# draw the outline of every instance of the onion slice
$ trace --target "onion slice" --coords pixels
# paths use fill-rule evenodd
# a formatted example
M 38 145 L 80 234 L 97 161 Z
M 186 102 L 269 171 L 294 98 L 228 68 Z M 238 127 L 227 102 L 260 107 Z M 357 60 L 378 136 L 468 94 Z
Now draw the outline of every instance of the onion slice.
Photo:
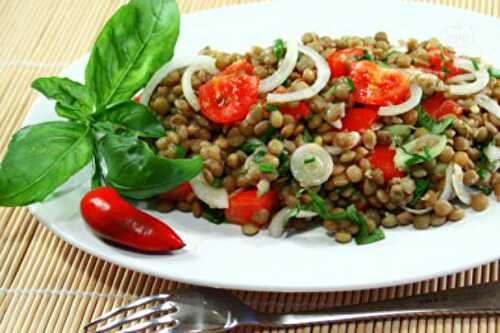
M 209 207 L 214 208 L 223 209 L 228 208 L 229 204 L 227 191 L 223 188 L 216 188 L 208 184 L 205 179 L 202 173 L 200 173 L 194 178 L 190 182 L 190 183 L 196 196 L 202 201 L 206 203 Z
M 270 223 L 268 229 L 271 237 L 278 238 L 284 233 L 286 225 L 291 217 L 293 209 L 285 207 L 275 214 Z M 299 218 L 311 218 L 317 215 L 317 213 L 310 211 L 303 210 L 305 211 L 299 211 L 296 217 Z
M 317 71 L 317 80 L 309 87 L 298 91 L 280 94 L 273 93 L 267 95 L 267 101 L 270 103 L 284 103 L 302 100 L 310 98 L 316 95 L 325 87 L 329 80 L 330 76 L 330 70 L 327 62 L 319 53 L 310 47 L 299 44 L 298 47 L 299 51 L 310 57 L 314 61 Z
M 259 93 L 265 93 L 273 90 L 282 84 L 288 77 L 293 71 L 296 65 L 298 59 L 299 51 L 299 44 L 297 38 L 291 38 L 287 43 L 287 48 L 285 56 L 279 65 L 278 69 L 271 75 L 260 82 L 258 90 L 259 90 Z
M 450 94 L 454 95 L 459 96 L 469 95 L 477 93 L 484 89 L 488 84 L 490 79 L 489 74 L 486 68 L 481 64 L 479 70 L 475 70 L 474 66 L 471 60 L 467 59 L 459 58 L 455 58 L 454 65 L 458 68 L 468 71 L 474 74 L 476 80 L 472 82 L 458 85 L 449 85 L 449 90 Z
M 476 76 L 472 73 L 465 73 L 467 74 L 462 74 L 451 77 L 447 82 L 450 84 L 460 84 L 465 83 L 469 81 L 472 81 L 476 79 Z
M 167 63 L 160 68 L 155 73 L 146 85 L 141 95 L 140 103 L 147 106 L 154 91 L 161 81 L 166 77 L 172 72 L 179 69 L 193 65 L 199 65 L 208 64 L 212 62 L 213 58 L 208 56 L 202 55 L 198 55 L 194 56 L 188 56 L 180 58 L 176 58 Z
M 290 169 L 294 178 L 299 182 L 302 187 L 309 187 L 321 185 L 323 183 L 328 180 L 333 170 L 333 160 L 329 153 L 321 146 L 315 143 L 309 143 L 299 147 L 299 148 L 294 151 L 290 159 Z
M 422 209 L 416 209 L 405 206 L 407 205 L 402 205 L 404 206 L 401 206 L 404 210 L 410 213 L 417 215 L 422 215 L 427 213 L 431 211 L 432 209 L 433 208 L 429 207 Z
M 500 118 L 500 107 L 498 103 L 490 97 L 484 94 L 477 94 L 474 99 L 477 104 L 495 116 L 499 118 Z
M 494 145 L 494 142 L 492 142 L 484 149 L 484 153 L 487 158 L 489 162 L 494 164 L 495 172 L 500 166 L 500 148 Z
M 464 185 L 463 180 L 464 173 L 460 166 L 454 163 L 453 166 L 453 173 L 451 177 L 451 182 L 455 193 L 459 199 L 461 201 L 465 204 L 470 205 L 471 199 L 471 194 L 469 189 Z
M 454 164 L 450 163 L 447 168 L 446 171 L 445 181 L 444 186 L 439 198 L 445 200 L 449 200 L 453 198 L 454 196 L 454 192 L 452 184 L 452 177 L 454 170 Z
M 219 71 L 215 65 L 215 59 L 208 57 L 210 59 L 205 62 L 205 61 L 189 66 L 184 72 L 181 81 L 182 90 L 185 98 L 190 105 L 195 111 L 199 111 L 200 107 L 197 95 L 196 95 L 192 86 L 192 77 L 195 72 L 199 70 L 205 70 L 209 73 L 213 75 L 217 74 Z
M 421 87 L 415 83 L 412 83 L 410 87 L 410 98 L 404 102 L 400 104 L 380 107 L 378 113 L 381 116 L 392 116 L 401 114 L 409 111 L 418 106 L 421 100 L 423 93 L 423 91 Z

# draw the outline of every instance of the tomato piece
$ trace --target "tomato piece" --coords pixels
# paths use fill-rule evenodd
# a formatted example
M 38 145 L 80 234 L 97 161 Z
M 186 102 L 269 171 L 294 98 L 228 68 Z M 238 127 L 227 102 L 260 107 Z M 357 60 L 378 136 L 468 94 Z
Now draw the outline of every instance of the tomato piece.
M 216 123 L 225 124 L 233 123 L 241 120 L 245 118 L 249 111 L 251 106 L 255 105 L 258 101 L 258 94 L 259 78 L 248 74 L 247 71 L 251 70 L 251 66 L 248 62 L 242 61 L 229 66 L 224 72 L 214 77 L 200 87 L 198 92 L 200 105 L 202 114 L 207 118 Z
M 359 61 L 353 65 L 351 73 L 352 80 L 355 87 L 354 96 L 355 101 L 362 104 L 378 106 L 400 104 L 410 97 L 410 83 L 408 78 L 399 71 L 389 68 L 383 68 L 370 61 Z
M 350 69 L 348 65 L 348 61 L 350 60 L 351 64 L 356 61 L 354 58 L 356 56 L 360 56 L 360 57 L 364 55 L 364 50 L 361 48 L 350 48 L 341 50 L 335 52 L 330 55 L 327 60 L 329 65 L 332 77 L 338 77 L 345 76 L 349 75 Z
M 193 192 L 191 184 L 188 182 L 186 182 L 181 184 L 177 187 L 167 192 L 162 193 L 158 196 L 163 199 L 174 201 L 186 201 L 190 194 Z
M 137 103 L 140 103 L 141 97 L 141 95 L 138 95 L 133 97 L 133 101 Z
M 362 132 L 365 130 L 370 128 L 374 124 L 378 117 L 377 110 L 370 108 L 356 108 L 348 109 L 345 116 L 342 120 L 342 130 L 347 131 L 355 131 Z
M 240 60 L 235 62 L 224 69 L 223 74 L 238 74 L 245 73 L 249 75 L 252 75 L 253 71 L 253 65 L 245 59 L 244 60 Z
M 296 121 L 300 120 L 301 118 L 305 118 L 309 116 L 310 112 L 310 109 L 307 103 L 303 101 L 300 101 L 298 105 L 299 106 L 293 107 L 280 107 L 280 112 L 285 115 L 289 115 L 293 117 Z
M 422 102 L 423 109 L 428 113 L 430 117 L 436 120 L 446 115 L 454 115 L 458 116 L 462 115 L 463 111 L 461 107 L 458 103 L 453 100 L 446 99 L 443 93 L 436 93 L 428 98 Z
M 229 197 L 229 207 L 225 211 L 225 217 L 230 222 L 238 224 L 245 224 L 254 223 L 252 218 L 253 213 L 261 209 L 267 209 L 270 213 L 278 207 L 279 199 L 278 193 L 276 191 L 272 190 L 259 197 L 256 190 L 248 190 L 240 192 L 234 194 Z
M 455 67 L 453 61 L 454 54 L 450 51 L 446 49 L 438 48 L 432 48 L 427 51 L 428 59 L 430 66 L 430 70 L 435 74 L 443 78 L 450 78 L 457 75 L 464 73 L 462 69 Z
M 395 167 L 394 161 L 395 151 L 388 146 L 384 145 L 377 145 L 372 152 L 368 159 L 370 161 L 372 169 L 378 169 L 382 170 L 386 182 L 393 178 L 398 177 L 402 177 L 406 174 Z

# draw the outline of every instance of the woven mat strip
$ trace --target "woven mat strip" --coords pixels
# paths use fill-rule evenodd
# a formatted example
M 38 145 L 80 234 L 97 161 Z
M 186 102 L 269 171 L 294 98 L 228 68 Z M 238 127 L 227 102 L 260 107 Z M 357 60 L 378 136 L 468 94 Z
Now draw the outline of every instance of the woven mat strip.
M 153 294 L 183 287 L 181 284 L 148 276 L 112 265 L 82 252 L 59 239 L 34 219 L 25 208 L 0 208 L 0 332 L 78 332 L 83 323 L 115 306 L 123 304 L 138 296 Z M 33 77 L 57 74 L 62 68 L 86 52 L 105 20 L 125 0 L 51 1 L 24 0 L 19 2 L 9 1 L 0 2 L 0 103 L 0 151 L 4 151 L 9 137 L 20 125 L 36 95 L 29 88 Z M 373 301 L 498 280 L 500 271 L 498 261 L 466 272 L 424 282 L 390 288 L 350 292 L 328 293 L 262 293 L 234 291 L 240 298 L 260 311 L 279 312 L 310 310 L 338 305 Z M 476 332 L 484 333 L 500 332 L 500 317 L 468 317 L 464 318 L 439 318 L 404 320 L 379 320 L 366 322 L 334 325 L 321 325 L 300 329 L 276 330 L 271 332 Z M 440 1 L 425 1 L 451 5 L 500 17 L 500 0 L 467 1 L 463 0 L 444 0 Z M 183 13 L 202 9 L 255 1 L 221 0 L 178 1 Z M 250 328 L 238 332 L 253 332 Z M 30 30 L 23 25 L 30 22 Z

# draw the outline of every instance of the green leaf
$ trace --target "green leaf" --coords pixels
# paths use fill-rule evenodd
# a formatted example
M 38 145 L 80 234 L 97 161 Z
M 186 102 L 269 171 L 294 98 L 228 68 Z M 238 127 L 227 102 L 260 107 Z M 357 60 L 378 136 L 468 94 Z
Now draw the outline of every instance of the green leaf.
M 273 164 L 267 163 L 259 163 L 259 168 L 262 173 L 268 174 L 276 172 L 276 168 Z
M 494 68 L 492 67 L 488 69 L 488 71 L 491 77 L 493 77 L 497 79 L 500 79 L 500 69 Z
M 266 143 L 269 141 L 278 130 L 278 129 L 273 127 L 269 127 L 260 138 L 260 140 Z
M 480 67 L 478 63 L 475 59 L 471 59 L 472 64 L 475 71 L 479 71 L 480 69 Z
M 278 156 L 280 163 L 278 167 L 278 171 L 281 176 L 286 175 L 290 172 L 290 160 L 288 154 L 288 152 L 284 151 L 282 151 Z
M 420 200 L 422 197 L 426 192 L 430 185 L 430 179 L 417 179 L 415 182 L 415 189 L 413 197 L 409 204 L 410 207 L 414 207 Z
M 264 146 L 264 143 L 260 140 L 255 138 L 251 138 L 239 146 L 239 149 L 249 155 L 253 153 L 254 151 L 260 147 Z
M 470 186 L 472 187 L 471 188 L 479 191 L 485 194 L 485 195 L 489 195 L 491 194 L 493 190 L 489 187 L 479 185 L 475 184 Z
M 347 85 L 349 89 L 349 92 L 353 92 L 355 91 L 355 87 L 353 82 L 351 78 L 345 78 L 344 81 Z
M 51 193 L 91 161 L 93 146 L 90 128 L 82 124 L 69 122 L 53 121 L 25 127 L 15 134 L 8 146 L 8 150 L 0 167 L 0 206 L 20 206 L 44 200 Z
M 266 103 L 266 104 L 265 108 L 267 112 L 270 112 L 279 111 L 279 108 L 276 106 L 272 104 Z
M 313 141 L 313 138 L 310 132 L 307 128 L 308 127 L 304 127 L 303 137 L 304 141 L 304 142 L 309 143 Z
M 282 58 L 284 56 L 285 52 L 285 48 L 284 41 L 281 39 L 276 39 L 273 43 L 273 52 L 276 57 L 278 60 Z
M 352 58 L 358 61 L 364 60 L 373 61 L 374 59 L 373 55 L 370 54 L 368 49 L 365 49 L 363 50 L 364 54 L 363 56 L 355 56 Z
M 224 211 L 219 209 L 215 209 L 207 207 L 204 207 L 203 214 L 202 212 L 202 217 L 209 221 L 210 222 L 219 225 L 226 222 Z
M 452 117 L 448 117 L 440 121 L 436 121 L 431 118 L 423 108 L 420 104 L 417 109 L 418 113 L 418 124 L 423 127 L 427 129 L 434 134 L 440 134 L 444 132 L 448 127 L 454 124 L 454 120 Z
M 379 241 L 385 239 L 385 235 L 383 231 L 379 228 L 375 229 L 371 234 L 368 230 L 368 227 L 366 221 L 361 214 L 359 214 L 355 207 L 351 204 L 346 210 L 347 215 L 351 221 L 359 226 L 359 231 L 356 235 L 355 240 L 358 245 L 364 245 Z
M 182 145 L 178 144 L 177 144 L 175 148 L 175 154 L 177 158 L 185 158 L 186 154 L 186 150 L 185 149 Z
M 98 36 L 91 53 L 90 59 L 86 67 L 85 78 L 86 85 L 96 93 L 96 105 L 101 109 L 106 106 L 122 101 L 131 99 L 139 89 L 143 87 L 160 67 L 172 58 L 179 31 L 180 16 L 175 0 L 132 0 L 126 5 L 121 7 L 106 24 Z
M 116 126 L 130 131 L 137 134 L 138 136 L 145 137 L 157 138 L 165 136 L 165 130 L 161 123 L 149 109 L 149 108 L 141 104 L 138 104 L 131 101 L 125 101 L 111 107 L 97 116 L 97 121 L 110 123 Z
M 78 82 L 73 81 L 67 78 L 51 77 L 44 77 L 33 80 L 32 87 L 41 93 L 46 97 L 57 102 L 56 107 L 56 112 L 59 116 L 70 119 L 84 121 L 88 119 L 93 110 L 95 98 L 94 94 L 89 89 Z
M 219 177 L 214 177 L 214 179 L 211 184 L 211 186 L 215 187 L 216 188 L 221 188 L 223 185 L 223 178 Z
M 185 182 L 190 180 L 194 177 L 202 170 L 203 162 L 200 157 L 189 159 L 168 159 L 155 155 L 154 151 L 143 141 L 131 136 L 108 134 L 99 140 L 99 154 L 104 158 L 107 168 L 106 182 L 125 196 L 136 199 L 145 199 L 170 190 Z
M 356 235 L 355 240 L 357 245 L 365 245 L 379 241 L 383 240 L 385 239 L 385 235 L 382 229 L 378 228 L 377 228 L 370 234 L 362 233 L 360 232 Z

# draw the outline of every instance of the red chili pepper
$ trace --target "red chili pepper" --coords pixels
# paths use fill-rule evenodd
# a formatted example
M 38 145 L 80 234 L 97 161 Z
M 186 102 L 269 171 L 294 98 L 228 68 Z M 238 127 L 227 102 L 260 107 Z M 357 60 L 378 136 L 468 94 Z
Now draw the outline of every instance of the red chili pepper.
M 163 223 L 158 219 L 138 209 L 120 197 L 118 193 L 115 189 L 108 187 L 101 187 L 88 192 L 82 199 L 80 205 L 81 213 L 84 219 L 95 233 L 103 238 L 134 249 L 145 252 L 166 252 L 176 250 L 185 246 L 184 242 L 170 227 Z

